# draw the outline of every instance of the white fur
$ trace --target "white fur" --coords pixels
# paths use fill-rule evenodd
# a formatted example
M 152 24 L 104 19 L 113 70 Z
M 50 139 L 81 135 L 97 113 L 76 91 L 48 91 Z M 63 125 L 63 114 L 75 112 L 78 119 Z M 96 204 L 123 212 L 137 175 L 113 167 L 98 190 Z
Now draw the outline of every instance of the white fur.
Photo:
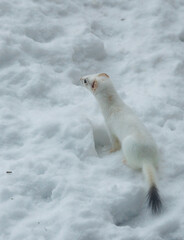
M 158 153 L 156 145 L 153 139 L 143 124 L 138 118 L 132 110 L 123 102 L 114 88 L 112 83 L 109 77 L 102 74 L 94 74 L 92 75 L 85 76 L 81 78 L 82 84 L 92 92 L 96 98 L 101 108 L 106 123 L 108 128 L 110 137 L 112 142 L 113 151 L 119 150 L 121 146 L 123 153 L 125 162 L 132 168 L 137 169 L 142 169 L 146 179 L 150 188 L 154 184 L 156 184 L 156 170 L 158 163 Z M 92 87 L 95 80 L 97 84 L 97 88 L 94 90 Z

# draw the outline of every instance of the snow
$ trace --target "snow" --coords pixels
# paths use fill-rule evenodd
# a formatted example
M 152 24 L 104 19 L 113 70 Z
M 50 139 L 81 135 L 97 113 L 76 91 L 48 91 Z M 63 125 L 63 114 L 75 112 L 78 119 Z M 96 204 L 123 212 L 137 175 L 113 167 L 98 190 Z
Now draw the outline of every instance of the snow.
M 183 25 L 184 11 L 184 2 L 180 0 L 152 0 L 148 1 L 108 0 L 76 0 L 72 1 L 62 0 L 40 0 L 10 1 L 0 0 L 1 31 L 0 36 L 0 109 L 0 154 L 1 158 L 0 179 L 0 239 L 15 240 L 74 240 L 133 240 L 182 240 L 184 235 L 184 194 L 183 189 L 184 157 L 184 122 L 184 103 L 183 99 L 184 87 L 184 29 Z M 110 144 L 101 112 L 93 96 L 79 85 L 80 76 L 98 72 L 105 72 L 110 75 L 117 90 L 124 101 L 133 108 L 152 134 L 160 150 L 162 158 L 159 175 L 159 188 L 164 204 L 164 212 L 159 216 L 152 216 L 145 203 L 145 185 L 141 172 L 136 172 L 123 165 L 121 151 L 109 154 Z

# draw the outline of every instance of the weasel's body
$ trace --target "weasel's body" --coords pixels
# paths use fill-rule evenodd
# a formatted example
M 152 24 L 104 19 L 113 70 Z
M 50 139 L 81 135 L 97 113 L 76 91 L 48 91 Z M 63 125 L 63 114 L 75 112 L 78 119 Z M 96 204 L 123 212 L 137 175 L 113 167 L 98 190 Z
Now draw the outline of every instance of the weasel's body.
M 142 169 L 149 187 L 148 196 L 148 203 L 154 213 L 160 212 L 162 206 L 161 202 L 156 185 L 156 169 L 158 166 L 158 153 L 156 145 L 154 141 L 149 133 L 145 127 L 130 108 L 125 104 L 123 102 L 115 90 L 109 77 L 107 74 L 101 73 L 103 74 L 99 74 L 89 75 L 81 78 L 82 83 L 94 94 L 100 106 L 106 122 L 111 140 L 112 144 L 112 151 L 116 151 L 122 148 L 124 157 L 124 162 L 132 168 L 137 169 Z

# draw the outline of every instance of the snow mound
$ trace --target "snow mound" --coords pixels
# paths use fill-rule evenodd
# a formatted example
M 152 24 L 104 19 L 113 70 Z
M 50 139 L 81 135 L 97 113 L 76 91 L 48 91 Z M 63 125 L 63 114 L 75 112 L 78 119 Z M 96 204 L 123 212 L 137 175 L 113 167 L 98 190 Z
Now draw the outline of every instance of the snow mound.
M 72 55 L 74 62 L 82 62 L 86 60 L 87 59 L 103 60 L 106 56 L 106 52 L 105 51 L 103 42 L 98 38 L 91 34 L 89 34 L 82 38 L 76 43 L 75 44 L 73 55 Z

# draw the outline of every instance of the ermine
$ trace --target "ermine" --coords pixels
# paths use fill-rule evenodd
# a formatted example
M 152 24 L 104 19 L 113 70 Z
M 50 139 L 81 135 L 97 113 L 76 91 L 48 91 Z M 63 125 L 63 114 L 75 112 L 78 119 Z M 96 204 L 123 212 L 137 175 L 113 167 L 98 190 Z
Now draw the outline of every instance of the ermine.
M 158 190 L 156 180 L 156 171 L 158 167 L 158 159 L 159 159 L 157 147 L 152 137 L 149 133 L 146 128 L 143 124 L 135 114 L 121 99 L 114 87 L 108 75 L 104 73 L 99 73 L 101 74 L 96 74 L 85 76 L 80 79 L 83 86 L 85 86 L 96 98 L 99 104 L 103 114 L 108 130 L 109 134 L 112 144 L 112 148 L 111 152 L 116 151 L 122 149 L 124 158 L 123 162 L 129 166 L 134 169 L 141 169 L 144 175 L 149 188 L 147 195 L 148 205 L 151 209 L 153 213 L 159 213 L 162 208 L 162 204 L 160 196 Z

